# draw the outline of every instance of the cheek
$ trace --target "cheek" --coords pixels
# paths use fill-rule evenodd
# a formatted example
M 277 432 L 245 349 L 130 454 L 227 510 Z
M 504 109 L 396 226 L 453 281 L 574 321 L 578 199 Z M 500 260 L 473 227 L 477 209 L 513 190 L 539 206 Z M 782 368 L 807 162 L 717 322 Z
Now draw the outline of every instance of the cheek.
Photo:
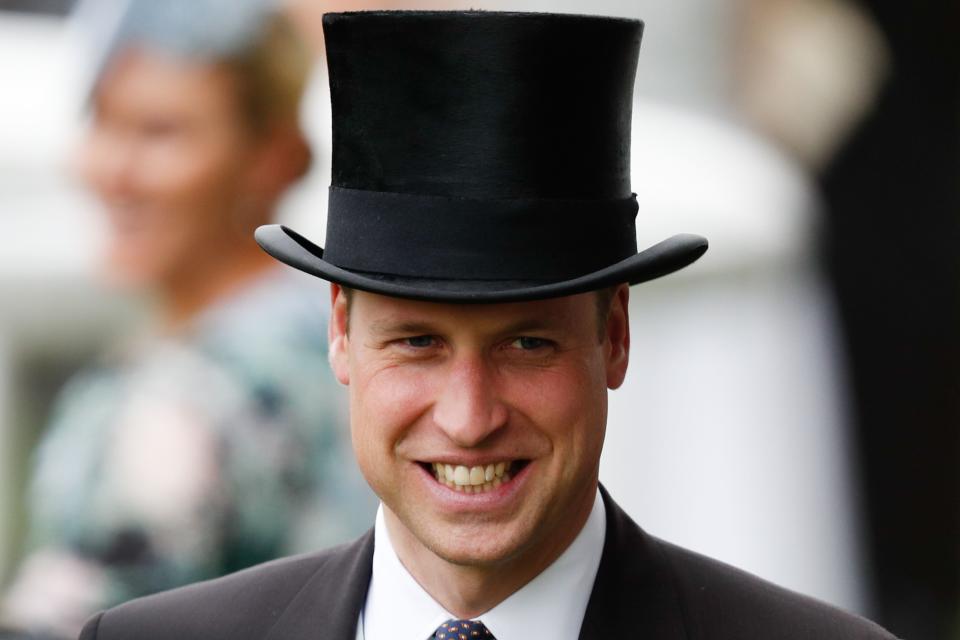
M 138 172 L 138 180 L 144 197 L 152 198 L 157 205 L 167 210 L 168 217 L 181 225 L 194 226 L 215 217 L 216 212 L 229 207 L 230 200 L 241 184 L 240 150 L 231 148 L 226 141 L 186 141 L 160 143 L 146 151 Z
M 580 465 L 571 465 L 571 461 L 580 459 L 588 461 L 598 457 L 603 442 L 607 400 L 605 380 L 602 370 L 597 367 L 578 366 L 560 371 L 545 372 L 536 377 L 520 377 L 506 386 L 511 389 L 510 402 L 514 410 L 522 414 L 526 423 L 532 425 L 550 439 L 558 461 L 571 471 Z
M 133 205 L 132 213 L 122 209 L 114 214 L 114 240 L 110 261 L 133 280 L 141 280 L 145 283 L 161 281 L 170 273 L 187 268 L 196 260 L 218 247 L 231 227 L 229 220 L 236 210 L 240 169 L 236 158 L 230 158 L 224 149 L 209 149 L 202 146 L 159 142 L 155 145 L 146 145 L 130 172 L 128 191 L 125 196 Z
M 354 363 L 350 371 L 351 429 L 356 454 L 366 475 L 368 469 L 376 464 L 383 464 L 393 457 L 395 448 L 419 422 L 431 403 L 432 376 L 406 367 L 399 367 L 368 371 Z

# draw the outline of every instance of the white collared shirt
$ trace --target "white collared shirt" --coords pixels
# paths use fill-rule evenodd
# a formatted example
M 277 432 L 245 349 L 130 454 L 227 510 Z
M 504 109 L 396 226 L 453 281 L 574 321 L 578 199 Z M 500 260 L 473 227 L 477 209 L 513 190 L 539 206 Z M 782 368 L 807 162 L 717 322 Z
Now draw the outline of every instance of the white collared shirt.
M 498 640 L 526 640 L 531 637 L 530 630 L 536 629 L 536 637 L 577 640 L 602 554 L 606 528 L 605 508 L 598 490 L 590 516 L 578 536 L 556 561 L 526 585 L 479 618 Z M 356 636 L 357 640 L 429 639 L 440 624 L 456 616 L 449 613 L 420 586 L 401 563 L 392 545 L 385 523 L 382 504 L 377 512 L 372 575 L 364 608 L 361 612 Z

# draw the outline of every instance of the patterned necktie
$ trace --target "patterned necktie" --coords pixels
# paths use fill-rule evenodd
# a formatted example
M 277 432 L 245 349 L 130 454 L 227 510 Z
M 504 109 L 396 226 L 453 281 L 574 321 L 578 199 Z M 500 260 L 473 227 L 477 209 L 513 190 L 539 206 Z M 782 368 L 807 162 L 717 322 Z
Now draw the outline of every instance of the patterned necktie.
M 455 620 L 451 619 L 439 626 L 432 637 L 438 640 L 495 640 L 495 638 L 482 622 L 469 620 Z

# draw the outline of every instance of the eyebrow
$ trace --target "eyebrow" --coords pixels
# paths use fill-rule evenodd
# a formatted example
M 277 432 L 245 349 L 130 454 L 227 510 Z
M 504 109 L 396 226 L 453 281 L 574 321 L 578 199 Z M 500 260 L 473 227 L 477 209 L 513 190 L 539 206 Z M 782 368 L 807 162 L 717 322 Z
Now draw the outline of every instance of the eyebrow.
M 394 319 L 384 319 L 372 322 L 368 330 L 375 335 L 426 335 L 439 334 L 443 332 L 438 326 L 426 321 Z M 493 333 L 500 334 L 510 334 L 514 335 L 535 332 L 555 331 L 560 328 L 560 323 L 554 322 L 540 318 L 524 318 L 504 326 L 495 328 Z
M 374 334 L 381 335 L 408 334 L 422 335 L 438 333 L 436 326 L 420 321 L 412 321 L 385 319 L 373 322 L 369 327 L 369 331 Z
M 507 334 L 515 334 L 534 333 L 548 331 L 555 331 L 560 327 L 560 323 L 540 318 L 529 318 L 519 320 L 500 329 L 499 332 Z

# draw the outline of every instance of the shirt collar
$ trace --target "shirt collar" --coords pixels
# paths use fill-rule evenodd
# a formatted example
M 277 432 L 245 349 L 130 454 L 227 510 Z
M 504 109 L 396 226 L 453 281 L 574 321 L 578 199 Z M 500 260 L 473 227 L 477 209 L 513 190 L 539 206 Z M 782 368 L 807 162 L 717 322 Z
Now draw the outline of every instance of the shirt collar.
M 530 638 L 530 629 L 537 629 L 537 637 L 547 637 L 562 640 L 577 640 L 600 561 L 606 532 L 605 508 L 598 490 L 589 518 L 577 537 L 558 559 L 531 581 L 492 609 L 479 617 L 498 640 L 518 640 Z M 413 578 L 399 560 L 393 547 L 385 524 L 382 504 L 376 516 L 373 570 L 365 606 L 361 614 L 357 637 L 364 640 L 381 640 L 397 638 L 427 639 L 442 622 L 455 617 L 434 600 Z

